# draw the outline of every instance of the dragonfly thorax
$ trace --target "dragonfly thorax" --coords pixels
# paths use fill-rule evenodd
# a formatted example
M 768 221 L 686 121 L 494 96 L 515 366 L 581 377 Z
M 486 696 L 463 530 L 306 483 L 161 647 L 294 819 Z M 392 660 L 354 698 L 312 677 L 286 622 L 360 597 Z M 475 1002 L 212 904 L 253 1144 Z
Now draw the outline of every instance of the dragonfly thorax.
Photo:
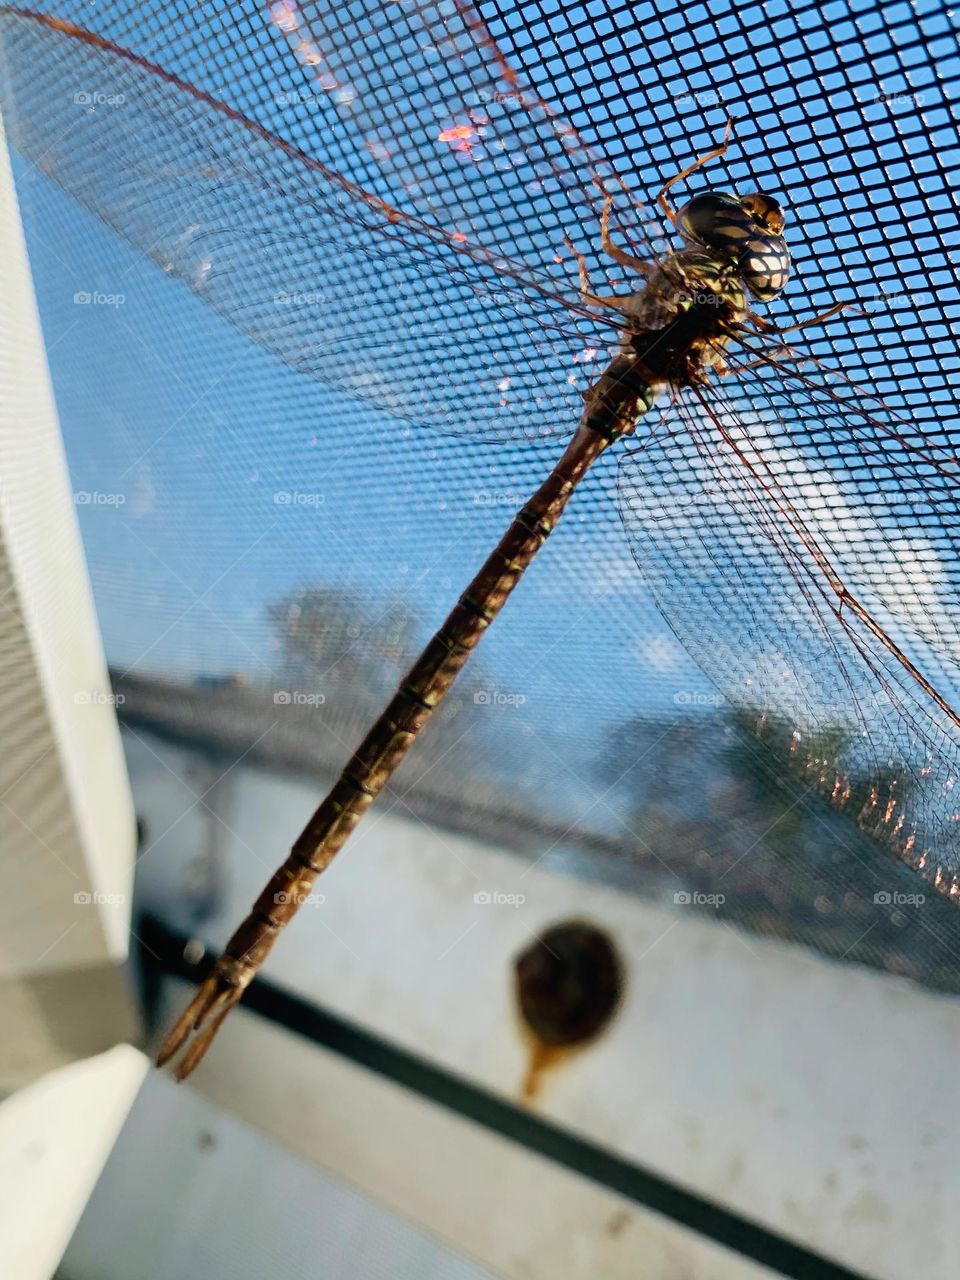
M 719 192 L 704 192 L 692 198 L 676 214 L 676 225 L 687 244 L 702 246 L 720 254 L 736 266 L 737 273 L 751 294 L 760 301 L 769 301 L 780 293 L 787 283 L 791 265 L 790 254 L 782 235 L 784 216 L 782 209 L 772 197 L 760 192 L 745 194 L 739 197 Z
M 710 370 L 721 363 L 726 346 L 747 315 L 746 293 L 735 263 L 718 254 L 701 249 L 686 248 L 666 256 L 648 276 L 642 292 L 622 301 L 622 312 L 630 320 L 621 337 L 619 353 L 586 394 L 582 424 L 611 440 L 629 434 L 665 388 L 677 389 L 706 383 Z
M 671 383 L 678 386 L 702 381 L 705 372 L 719 362 L 732 334 L 746 317 L 748 308 L 746 294 L 736 265 L 717 254 L 693 249 L 685 249 L 667 258 L 661 267 L 666 277 L 683 280 L 678 311 L 683 320 L 675 330 L 674 354 L 668 361 L 666 372 Z
M 703 382 L 709 370 L 721 361 L 724 349 L 747 315 L 747 294 L 735 263 L 717 253 L 687 247 L 666 257 L 649 276 L 644 291 L 635 297 L 629 312 L 632 324 L 623 335 L 621 352 L 640 363 L 644 375 L 652 384 L 681 387 Z
M 698 248 L 685 248 L 666 257 L 649 276 L 644 291 L 638 295 L 629 313 L 637 328 L 648 330 L 662 330 L 683 315 L 690 321 L 682 327 L 691 334 L 701 334 L 713 343 L 735 330 L 747 315 L 746 293 L 736 264 L 718 253 Z

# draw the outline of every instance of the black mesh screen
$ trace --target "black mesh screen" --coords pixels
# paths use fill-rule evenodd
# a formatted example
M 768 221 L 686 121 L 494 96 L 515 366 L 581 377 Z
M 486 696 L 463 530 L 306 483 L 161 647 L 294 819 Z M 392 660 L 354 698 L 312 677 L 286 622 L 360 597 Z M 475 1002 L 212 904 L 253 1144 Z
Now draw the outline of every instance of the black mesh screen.
M 957 689 L 956 351 L 958 220 L 955 20 L 941 5 L 484 5 L 488 33 L 526 80 L 519 99 L 487 37 L 454 6 L 280 4 L 51 6 L 47 13 L 102 37 L 101 44 L 7 9 L 0 27 L 7 125 L 79 514 L 108 654 L 127 715 L 325 776 L 337 767 L 576 424 L 583 396 L 617 340 L 617 316 L 582 301 L 573 249 L 581 252 L 598 293 L 637 288 L 599 249 L 599 214 L 608 191 L 617 241 L 641 258 L 665 252 L 670 229 L 651 212 L 660 185 L 720 141 L 732 118 L 732 146 L 677 191 L 764 189 L 786 206 L 794 279 L 763 315 L 785 327 L 848 300 L 857 306 L 799 334 L 795 344 L 826 365 L 740 371 L 705 418 L 688 405 L 660 406 L 655 433 L 605 455 L 383 802 L 509 842 L 526 853 L 671 899 L 704 894 L 728 919 L 956 990 L 959 935 L 953 888 L 955 723 L 874 635 L 802 612 L 810 585 L 771 552 L 791 531 L 770 494 L 738 486 L 744 463 L 690 444 L 706 423 L 734 429 L 861 588 L 861 601 L 950 703 Z M 867 803 L 884 811 L 894 775 L 918 815 L 917 836 L 854 820 Z M 831 752 L 843 751 L 861 794 L 837 806 Z M 866 647 L 838 669 L 821 656 L 858 639 Z M 733 365 L 776 346 L 758 333 Z M 757 683 L 742 685 L 747 654 Z

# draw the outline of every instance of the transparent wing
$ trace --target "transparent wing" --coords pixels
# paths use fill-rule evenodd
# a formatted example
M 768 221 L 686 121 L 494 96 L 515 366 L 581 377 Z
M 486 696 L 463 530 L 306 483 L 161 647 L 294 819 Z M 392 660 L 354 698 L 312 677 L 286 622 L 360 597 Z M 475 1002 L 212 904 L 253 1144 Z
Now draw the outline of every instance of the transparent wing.
M 495 439 L 569 431 L 581 415 L 581 394 L 604 366 L 621 320 L 613 310 L 582 303 L 573 258 L 552 262 L 563 233 L 552 212 L 562 206 L 568 222 L 596 207 L 595 173 L 575 169 L 593 162 L 532 100 L 522 105 L 502 67 L 453 10 L 464 52 L 455 56 L 439 19 L 435 29 L 422 24 L 414 62 L 384 68 L 344 31 L 333 41 L 333 13 L 323 11 L 324 46 L 348 49 L 355 60 L 349 127 L 388 173 L 403 210 L 194 87 L 89 33 L 8 10 L 0 15 L 5 71 L 3 105 L 13 145 L 115 230 L 208 301 L 218 312 L 292 366 L 402 418 Z M 495 136 L 516 149 L 494 150 L 494 133 L 484 135 L 484 180 L 469 186 L 449 169 L 481 162 L 438 139 L 437 123 L 452 107 L 452 95 L 480 93 L 498 67 L 503 101 L 490 101 L 504 119 Z M 536 204 L 535 221 L 517 226 L 505 245 L 492 237 L 512 222 L 503 212 L 513 182 L 531 180 L 539 162 L 579 176 L 591 195 L 570 181 Z M 381 152 L 372 121 L 386 115 L 405 136 Z M 363 15 L 341 11 L 343 21 L 383 25 L 381 9 L 362 5 Z M 340 62 L 320 65 L 342 90 L 347 75 Z M 486 206 L 500 210 L 500 222 L 480 217 Z M 446 97 L 437 86 L 442 67 Z M 430 112 L 411 115 L 428 101 Z M 419 187 L 408 175 L 421 170 Z
M 759 730 L 784 744 L 796 773 L 948 893 L 956 893 L 960 856 L 960 797 L 955 792 L 960 756 L 957 696 L 960 685 L 960 471 L 941 440 L 910 438 L 897 418 L 851 387 L 768 367 L 679 400 L 679 414 L 622 459 L 619 487 L 620 512 L 638 563 L 661 611 L 686 648 L 735 708 L 746 709 Z
M 607 194 L 615 201 L 612 216 L 629 230 L 630 248 L 640 258 L 661 258 L 668 250 L 661 226 L 646 211 L 606 160 L 590 148 L 505 58 L 476 9 L 464 0 L 390 3 L 362 0 L 350 6 L 281 0 L 269 9 L 274 39 L 289 46 L 285 74 L 298 122 L 320 155 L 342 156 L 352 174 L 359 150 L 366 185 L 402 210 L 514 260 L 540 265 L 567 290 L 572 283 L 563 237 L 581 241 L 589 225 L 595 225 Z M 322 138 L 315 127 L 318 109 L 332 132 Z

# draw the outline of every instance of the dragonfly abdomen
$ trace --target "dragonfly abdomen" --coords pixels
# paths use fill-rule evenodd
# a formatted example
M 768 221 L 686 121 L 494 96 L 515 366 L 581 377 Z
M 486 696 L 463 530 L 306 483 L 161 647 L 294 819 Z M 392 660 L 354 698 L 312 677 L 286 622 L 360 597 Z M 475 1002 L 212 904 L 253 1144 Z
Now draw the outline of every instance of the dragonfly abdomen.
M 626 350 L 617 355 L 598 380 L 585 394 L 585 407 L 581 424 L 610 441 L 630 433 L 644 414 L 652 407 L 664 383 L 655 379 L 651 372 L 632 350 Z
M 328 866 L 399 763 L 555 525 L 584 473 L 609 445 L 608 437 L 579 429 L 546 480 L 520 511 L 441 627 L 428 644 L 323 801 L 226 946 L 215 967 L 167 1037 L 157 1057 L 161 1066 L 190 1040 L 176 1073 L 183 1079 L 201 1059 L 222 1021 L 241 997 L 281 932 L 310 894 L 317 876 Z

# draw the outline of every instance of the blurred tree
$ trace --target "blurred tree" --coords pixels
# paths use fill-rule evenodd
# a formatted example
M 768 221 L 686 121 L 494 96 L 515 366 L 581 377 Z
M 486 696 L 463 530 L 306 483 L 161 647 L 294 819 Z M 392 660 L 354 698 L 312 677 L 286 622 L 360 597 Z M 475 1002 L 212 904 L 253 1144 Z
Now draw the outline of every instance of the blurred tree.
M 883 835 L 882 828 L 894 822 L 910 786 L 906 770 L 890 764 L 881 769 L 858 767 L 857 740 L 845 729 L 834 725 L 814 733 L 801 733 L 788 723 L 749 709 L 726 709 L 665 724 L 640 715 L 619 723 L 609 732 L 602 767 L 606 781 L 613 777 L 622 800 L 625 831 L 651 876 L 674 889 L 724 894 L 723 912 L 749 918 L 763 932 L 789 935 L 793 930 L 815 926 L 820 933 L 856 933 L 877 889 L 891 880 L 890 854 L 868 835 Z
M 337 587 L 306 587 L 279 601 L 268 605 L 268 616 L 276 627 L 281 644 L 287 673 L 292 676 L 304 676 L 312 681 L 320 679 L 341 663 L 355 664 L 357 644 L 364 631 L 365 622 L 361 606 L 353 594 Z
M 420 648 L 417 617 L 400 601 L 390 601 L 378 609 L 367 604 L 354 593 L 336 586 L 307 585 L 268 605 L 268 616 L 275 629 L 282 654 L 282 676 L 292 691 L 324 693 L 327 711 L 318 713 L 318 719 L 336 718 L 340 737 L 360 736 L 391 694 Z M 455 685 L 425 729 L 405 773 L 423 772 L 418 760 L 437 758 L 456 748 L 470 758 L 469 785 L 480 795 L 484 775 L 494 773 L 508 752 L 523 752 L 522 739 L 511 747 L 516 735 L 516 718 L 490 710 L 482 667 L 474 663 Z

